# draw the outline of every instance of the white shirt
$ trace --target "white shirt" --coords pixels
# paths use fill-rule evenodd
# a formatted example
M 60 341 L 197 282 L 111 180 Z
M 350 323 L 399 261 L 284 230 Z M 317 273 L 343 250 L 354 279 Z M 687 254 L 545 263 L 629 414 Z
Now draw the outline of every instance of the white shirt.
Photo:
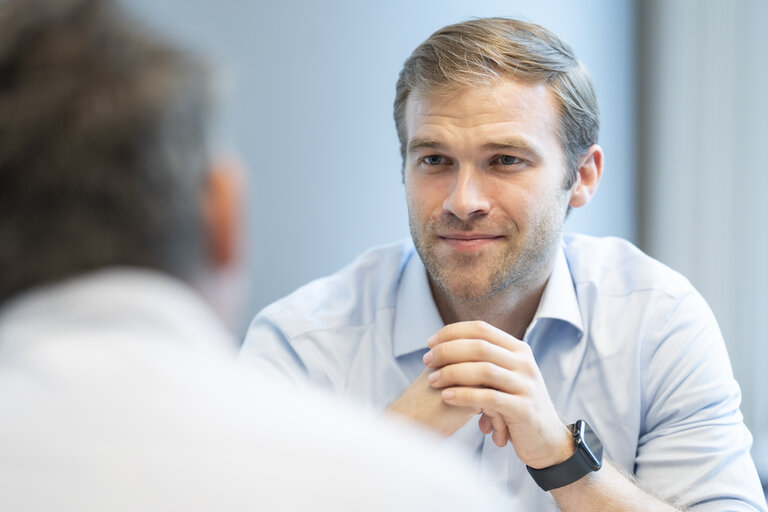
M 766 511 L 766 502 L 750 455 L 751 437 L 742 420 L 739 388 L 733 377 L 722 337 L 709 308 L 687 280 L 621 239 L 567 236 L 533 320 L 523 337 L 532 349 L 555 406 L 568 423 L 585 418 L 603 441 L 606 457 L 637 476 L 655 495 L 696 510 Z M 401 395 L 422 371 L 427 339 L 444 325 L 432 298 L 425 269 L 410 241 L 369 251 L 336 274 L 313 282 L 263 310 L 250 326 L 241 355 L 242 364 L 298 380 L 304 379 L 382 409 Z M 478 430 L 476 419 L 452 436 L 452 441 L 478 456 L 482 477 L 496 488 L 510 491 L 528 510 L 556 510 L 554 500 L 535 485 L 509 444 L 502 450 Z
M 315 395 L 299 396 L 281 389 L 282 384 L 264 379 L 244 379 L 233 372 L 235 343 L 192 290 L 170 277 L 147 271 L 112 268 L 23 294 L 3 305 L 0 315 L 0 511 L 154 511 L 325 510 L 329 511 L 468 510 L 483 504 L 484 489 L 458 463 L 429 447 L 434 443 L 397 424 L 380 424 Z

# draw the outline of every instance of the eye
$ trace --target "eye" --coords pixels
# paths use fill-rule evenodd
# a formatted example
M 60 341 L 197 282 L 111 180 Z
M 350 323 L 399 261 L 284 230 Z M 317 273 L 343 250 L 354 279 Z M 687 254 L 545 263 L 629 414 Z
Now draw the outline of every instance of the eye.
M 440 155 L 430 155 L 423 158 L 423 162 L 427 164 L 427 165 L 434 166 L 440 165 L 444 163 L 444 159 L 445 158 Z
M 522 162 L 520 158 L 509 155 L 501 155 L 497 157 L 498 163 L 505 166 L 509 166 L 518 164 Z

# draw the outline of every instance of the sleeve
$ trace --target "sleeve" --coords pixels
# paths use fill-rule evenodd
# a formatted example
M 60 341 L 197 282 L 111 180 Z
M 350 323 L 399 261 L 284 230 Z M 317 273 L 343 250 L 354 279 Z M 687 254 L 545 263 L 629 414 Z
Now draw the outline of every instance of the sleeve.
M 647 338 L 641 353 L 643 392 L 643 416 L 634 472 L 642 484 L 664 499 L 693 511 L 766 511 L 766 503 L 750 451 L 752 437 L 744 424 L 740 408 L 741 392 L 734 378 L 723 339 L 713 315 L 703 298 L 692 290 L 678 301 L 661 324 L 663 328 Z
M 258 314 L 249 327 L 237 362 L 242 369 L 270 377 L 288 381 L 297 387 L 309 385 L 307 369 L 295 350 L 292 346 L 288 337 L 267 311 L 263 311 Z

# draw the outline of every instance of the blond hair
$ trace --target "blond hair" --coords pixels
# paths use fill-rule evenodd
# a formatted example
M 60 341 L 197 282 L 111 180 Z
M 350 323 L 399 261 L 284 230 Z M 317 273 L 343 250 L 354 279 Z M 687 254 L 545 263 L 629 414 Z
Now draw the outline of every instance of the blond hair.
M 597 139 L 599 128 L 599 112 L 593 85 L 586 69 L 566 43 L 543 27 L 513 19 L 499 18 L 482 18 L 447 26 L 434 33 L 411 54 L 400 73 L 396 88 L 394 117 L 404 160 L 407 141 L 405 114 L 408 99 L 414 91 L 428 95 L 454 91 L 503 79 L 511 79 L 532 83 L 544 83 L 554 93 L 558 106 L 560 122 L 559 135 L 569 169 L 565 185 L 570 188 L 578 172 L 577 161 Z

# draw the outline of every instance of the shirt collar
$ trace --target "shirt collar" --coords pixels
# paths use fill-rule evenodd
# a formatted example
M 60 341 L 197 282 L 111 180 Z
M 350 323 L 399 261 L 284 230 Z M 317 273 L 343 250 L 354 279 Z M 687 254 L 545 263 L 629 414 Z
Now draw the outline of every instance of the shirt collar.
M 436 331 L 445 326 L 435 304 L 428 281 L 426 270 L 418 254 L 413 250 L 411 255 L 405 266 L 398 289 L 394 323 L 393 350 L 396 357 L 427 348 L 426 342 Z
M 577 330 L 579 339 L 584 332 L 581 314 L 573 282 L 563 248 L 560 248 L 557 252 L 552 272 L 543 292 L 539 305 L 532 321 L 526 330 L 524 338 L 527 342 L 530 332 L 544 319 L 548 319 L 560 321 L 570 324 Z
M 122 333 L 138 337 L 140 333 L 166 345 L 176 344 L 189 350 L 220 351 L 233 355 L 237 347 L 236 338 L 231 335 L 198 293 L 186 283 L 164 273 L 146 269 L 127 267 L 107 267 L 27 290 L 5 303 L 0 310 L 0 343 L 20 343 L 37 336 L 42 339 L 51 337 L 51 333 L 90 331 L 94 333 Z
M 398 290 L 394 322 L 393 349 L 396 358 L 426 348 L 426 341 L 444 325 L 431 293 L 426 270 L 420 257 L 414 250 L 406 264 Z M 563 248 L 557 251 L 552 273 L 545 287 L 540 303 L 532 321 L 526 331 L 524 339 L 528 339 L 530 333 L 541 320 L 548 319 L 563 321 L 573 326 L 578 332 L 579 339 L 583 333 L 583 324 L 573 282 Z

